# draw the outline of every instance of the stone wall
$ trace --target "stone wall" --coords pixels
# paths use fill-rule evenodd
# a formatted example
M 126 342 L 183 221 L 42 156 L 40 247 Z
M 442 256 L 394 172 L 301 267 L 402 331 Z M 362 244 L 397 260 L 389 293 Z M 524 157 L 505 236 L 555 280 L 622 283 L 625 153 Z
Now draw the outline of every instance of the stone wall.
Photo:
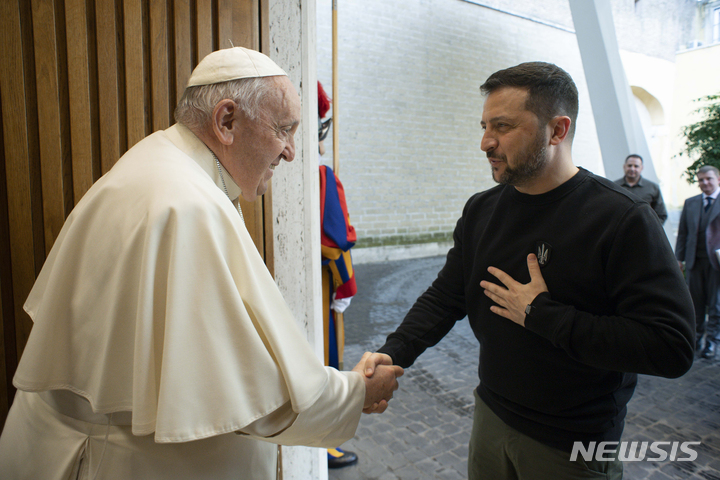
M 464 0 L 364 0 L 360 2 L 338 2 L 340 177 L 345 187 L 351 219 L 360 236 L 357 247 L 447 241 L 469 195 L 494 186 L 484 152 L 480 151 L 482 101 L 478 86 L 494 71 L 526 61 L 540 60 L 555 63 L 573 75 L 580 92 L 580 114 L 573 151 L 575 163 L 599 174 L 604 174 L 584 74 L 567 0 L 524 2 L 505 0 L 472 1 Z M 614 15 L 620 18 L 618 32 L 621 48 L 651 48 L 660 57 L 674 56 L 683 13 L 695 3 L 691 0 L 613 0 Z M 330 94 L 332 79 L 332 0 L 318 0 L 318 77 Z M 329 135 L 321 163 L 332 165 L 332 139 Z M 668 23 L 663 31 L 659 30 L 663 17 Z

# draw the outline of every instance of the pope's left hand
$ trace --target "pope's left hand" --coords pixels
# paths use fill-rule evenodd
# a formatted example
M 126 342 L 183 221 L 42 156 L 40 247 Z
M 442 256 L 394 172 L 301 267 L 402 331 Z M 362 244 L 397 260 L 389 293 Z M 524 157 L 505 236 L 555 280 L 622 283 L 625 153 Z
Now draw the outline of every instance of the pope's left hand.
M 548 291 L 546 284 L 542 276 L 536 255 L 530 253 L 527 258 L 527 262 L 531 280 L 528 284 L 521 284 L 504 272 L 494 267 L 489 267 L 488 272 L 497 278 L 505 287 L 486 281 L 479 283 L 486 295 L 497 304 L 490 307 L 492 312 L 509 319 L 521 326 L 525 326 L 526 309 L 539 294 Z

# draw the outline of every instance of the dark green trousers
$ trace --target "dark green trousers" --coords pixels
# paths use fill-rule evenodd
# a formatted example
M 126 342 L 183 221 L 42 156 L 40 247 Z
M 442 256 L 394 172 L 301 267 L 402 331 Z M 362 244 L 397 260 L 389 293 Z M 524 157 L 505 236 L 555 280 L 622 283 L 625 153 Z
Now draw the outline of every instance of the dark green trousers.
M 545 445 L 527 436 L 508 426 L 490 410 L 475 392 L 475 409 L 472 434 L 469 446 L 468 471 L 468 480 L 619 480 L 623 478 L 623 467 L 621 461 L 593 461 L 586 462 L 580 455 L 576 461 L 571 462 L 569 453 Z

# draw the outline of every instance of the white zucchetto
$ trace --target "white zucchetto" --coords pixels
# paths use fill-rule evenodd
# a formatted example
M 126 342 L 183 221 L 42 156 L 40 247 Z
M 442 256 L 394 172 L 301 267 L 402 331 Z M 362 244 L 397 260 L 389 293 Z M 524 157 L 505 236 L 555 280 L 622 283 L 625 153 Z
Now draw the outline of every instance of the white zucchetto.
M 193 71 L 188 82 L 188 87 L 213 84 L 245 78 L 252 78 L 274 76 L 284 76 L 288 75 L 278 65 L 265 55 L 259 52 L 241 47 L 233 47 L 212 52 L 203 59 Z

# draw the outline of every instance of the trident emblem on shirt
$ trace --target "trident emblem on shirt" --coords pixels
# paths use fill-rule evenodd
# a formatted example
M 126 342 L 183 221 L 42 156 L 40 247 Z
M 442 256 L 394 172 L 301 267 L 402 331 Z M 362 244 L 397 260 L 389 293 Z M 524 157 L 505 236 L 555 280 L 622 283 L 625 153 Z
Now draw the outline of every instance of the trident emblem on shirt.
M 547 243 L 540 241 L 536 242 L 537 250 L 537 256 L 538 262 L 541 267 L 544 267 L 549 261 L 550 254 L 553 248 Z

